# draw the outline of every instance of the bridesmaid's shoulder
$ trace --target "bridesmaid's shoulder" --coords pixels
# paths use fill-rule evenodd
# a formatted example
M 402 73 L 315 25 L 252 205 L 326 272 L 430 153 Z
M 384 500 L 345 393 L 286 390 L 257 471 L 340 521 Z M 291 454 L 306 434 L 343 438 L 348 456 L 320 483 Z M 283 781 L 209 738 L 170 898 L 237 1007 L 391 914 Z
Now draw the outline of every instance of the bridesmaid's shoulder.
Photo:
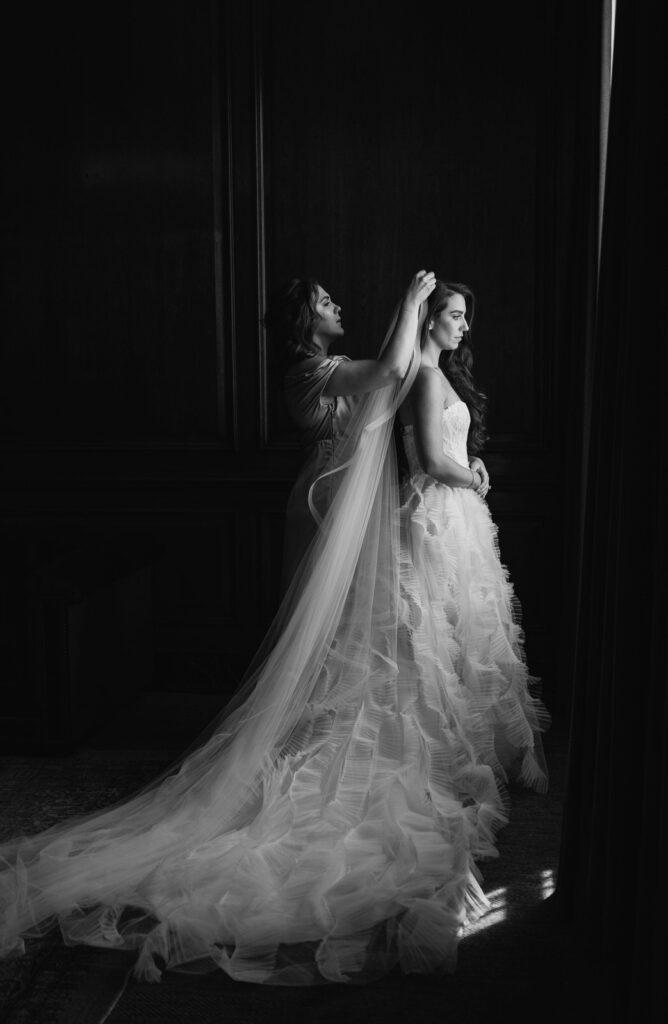
M 320 355 L 314 355 L 299 360 L 293 363 L 285 370 L 285 377 L 299 377 L 311 373 L 320 367 L 327 357 Z
M 312 374 L 325 364 L 329 366 L 334 361 L 349 361 L 349 357 L 342 355 L 334 356 L 320 354 L 304 358 L 290 365 L 286 371 L 285 377 L 299 377 Z

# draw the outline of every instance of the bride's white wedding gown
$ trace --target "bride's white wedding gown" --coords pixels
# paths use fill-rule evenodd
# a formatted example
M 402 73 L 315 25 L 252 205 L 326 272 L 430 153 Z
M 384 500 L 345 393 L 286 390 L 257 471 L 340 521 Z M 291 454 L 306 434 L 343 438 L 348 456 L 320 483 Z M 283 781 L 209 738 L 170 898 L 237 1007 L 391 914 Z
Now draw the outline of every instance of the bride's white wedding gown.
M 484 501 L 471 490 L 440 485 L 420 470 L 410 428 L 403 433 L 410 468 L 399 513 L 399 596 L 392 613 L 378 600 L 370 611 L 374 644 L 339 644 L 342 628 L 351 636 L 352 598 L 346 602 L 339 629 L 296 723 L 264 772 L 261 786 L 230 825 L 216 826 L 216 789 L 210 785 L 188 789 L 145 834 L 105 844 L 103 823 L 86 843 L 86 862 L 77 863 L 79 841 L 57 838 L 32 861 L 19 850 L 14 864 L 0 874 L 0 902 L 6 914 L 0 933 L 5 952 L 17 947 L 32 923 L 57 915 L 67 941 L 139 949 L 138 975 L 155 979 L 163 966 L 202 971 L 218 966 L 239 980 L 280 984 L 367 981 L 398 966 L 405 971 L 435 972 L 453 969 L 458 934 L 486 906 L 474 860 L 495 856 L 494 833 L 506 820 L 505 780 L 514 778 L 540 790 L 547 784 L 536 733 L 547 724 L 545 713 L 531 696 L 509 581 L 498 555 L 495 529 Z M 465 466 L 469 413 L 459 401 L 443 411 L 443 451 Z M 397 580 L 397 566 L 388 567 L 388 579 Z M 224 772 L 215 785 L 226 787 Z
M 406 603 L 405 620 L 411 636 L 409 666 L 418 684 L 434 674 L 436 684 L 446 691 L 452 709 L 460 708 L 477 757 L 502 780 L 515 779 L 542 792 L 547 788 L 547 775 L 540 744 L 535 742 L 535 733 L 545 729 L 550 720 L 541 703 L 532 697 L 529 689 L 536 683 L 529 675 L 523 653 L 519 605 L 499 554 L 496 529 L 485 501 L 469 488 L 442 486 L 422 471 L 416 452 L 412 428 L 403 428 L 403 440 L 409 467 L 409 479 L 404 483 L 402 509 L 402 594 Z M 463 466 L 468 466 L 467 439 L 471 416 L 464 401 L 451 402 L 442 412 L 443 452 Z

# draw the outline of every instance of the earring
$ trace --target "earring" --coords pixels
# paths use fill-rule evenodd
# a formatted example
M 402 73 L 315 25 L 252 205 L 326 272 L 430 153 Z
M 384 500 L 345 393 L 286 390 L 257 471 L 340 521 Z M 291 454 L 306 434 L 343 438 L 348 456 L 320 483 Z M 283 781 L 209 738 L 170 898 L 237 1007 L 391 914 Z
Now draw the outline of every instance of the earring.
M 430 322 L 428 326 L 428 330 L 430 331 L 433 330 L 433 322 Z

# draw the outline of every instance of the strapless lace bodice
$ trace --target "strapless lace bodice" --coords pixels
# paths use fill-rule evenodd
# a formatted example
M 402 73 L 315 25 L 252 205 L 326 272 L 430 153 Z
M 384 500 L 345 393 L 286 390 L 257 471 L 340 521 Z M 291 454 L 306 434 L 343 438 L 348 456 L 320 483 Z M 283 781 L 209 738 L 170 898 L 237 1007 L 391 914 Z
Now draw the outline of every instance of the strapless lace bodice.
M 467 440 L 470 423 L 470 415 L 466 403 L 458 399 L 443 409 L 442 424 L 443 452 L 462 466 L 468 467 Z M 419 462 L 415 445 L 413 426 L 405 426 L 403 430 L 403 439 L 411 477 L 423 473 Z

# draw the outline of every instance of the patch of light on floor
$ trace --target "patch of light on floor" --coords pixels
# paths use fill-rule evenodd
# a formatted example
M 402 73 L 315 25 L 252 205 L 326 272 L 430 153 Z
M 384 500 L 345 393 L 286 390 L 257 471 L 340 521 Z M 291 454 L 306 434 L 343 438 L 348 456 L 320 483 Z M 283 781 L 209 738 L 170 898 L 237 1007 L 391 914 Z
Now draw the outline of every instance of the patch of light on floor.
M 555 884 L 554 869 L 549 869 L 541 871 L 541 894 L 543 899 L 546 899 L 554 893 L 556 885 Z
M 491 927 L 504 921 L 507 915 L 506 902 L 506 887 L 492 890 L 485 894 L 490 904 L 489 908 L 476 921 L 468 923 L 463 929 L 461 933 L 462 937 L 467 937 L 489 927 Z
M 485 894 L 489 903 L 488 909 L 475 921 L 464 926 L 461 933 L 461 937 L 467 937 L 504 921 L 507 916 L 507 891 L 506 886 L 489 891 Z M 540 897 L 543 901 L 554 893 L 556 886 L 555 873 L 553 869 L 546 869 L 539 872 L 540 890 Z
M 489 911 L 482 917 L 476 921 L 467 925 L 463 930 L 462 937 L 465 938 L 485 929 L 493 926 L 502 922 L 506 919 L 506 910 L 504 908 L 496 911 Z

